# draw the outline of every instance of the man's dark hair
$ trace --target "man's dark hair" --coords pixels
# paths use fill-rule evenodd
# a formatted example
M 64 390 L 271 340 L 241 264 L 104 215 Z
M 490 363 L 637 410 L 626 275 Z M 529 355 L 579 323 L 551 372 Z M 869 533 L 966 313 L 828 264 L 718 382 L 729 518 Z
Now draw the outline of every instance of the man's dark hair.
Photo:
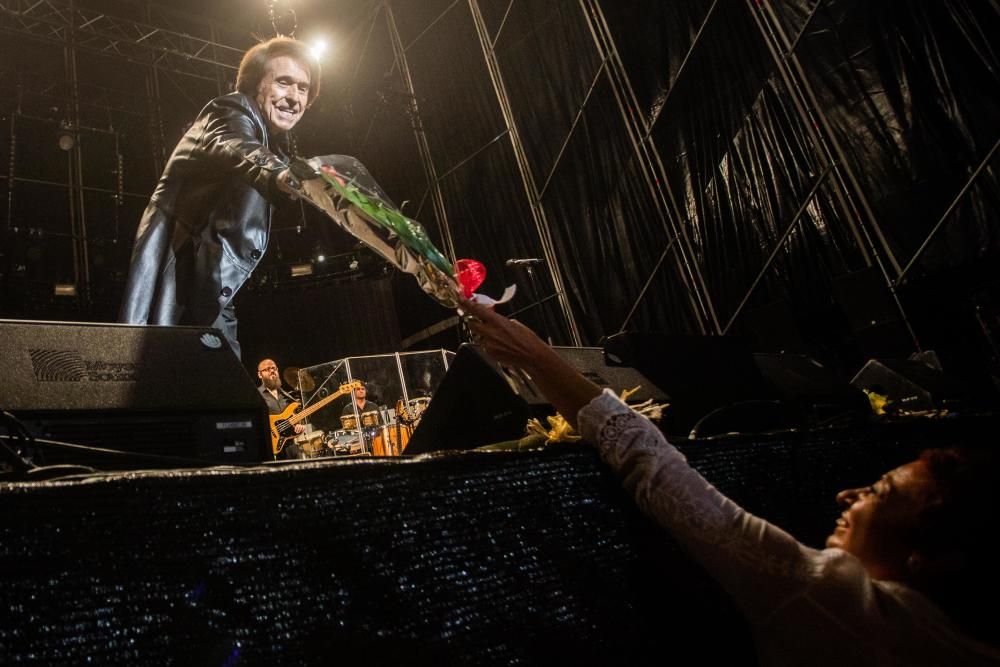
M 319 62 L 305 43 L 289 37 L 279 36 L 260 43 L 252 47 L 244 54 L 239 67 L 236 84 L 236 90 L 252 98 L 256 95 L 257 89 L 265 73 L 267 63 L 272 59 L 283 56 L 289 56 L 306 66 L 309 71 L 310 80 L 307 106 L 311 105 L 319 95 L 321 70 Z

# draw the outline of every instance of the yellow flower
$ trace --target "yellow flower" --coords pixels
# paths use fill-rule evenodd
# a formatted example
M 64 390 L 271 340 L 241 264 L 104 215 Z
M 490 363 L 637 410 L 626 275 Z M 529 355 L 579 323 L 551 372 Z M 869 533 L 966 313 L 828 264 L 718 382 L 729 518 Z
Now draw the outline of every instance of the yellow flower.
M 526 431 L 528 435 L 537 435 L 545 437 L 545 444 L 550 444 L 556 442 L 572 442 L 580 440 L 581 438 L 572 427 L 558 412 L 556 415 L 547 417 L 550 428 L 546 429 L 537 418 L 529 420 L 526 427 Z
M 545 427 L 538 419 L 530 419 L 526 426 L 526 435 L 544 437 L 546 445 L 557 442 L 573 442 L 578 441 L 582 438 L 561 414 L 557 413 L 553 416 L 547 417 L 549 428 Z M 663 410 L 670 404 L 655 404 L 651 399 L 633 407 L 638 413 L 652 420 L 660 420 Z M 641 388 L 637 386 L 632 389 L 622 391 L 620 397 L 624 402 Z
M 864 388 L 864 392 L 867 396 L 869 400 L 873 413 L 877 415 L 881 415 L 885 414 L 885 409 L 889 401 L 888 396 L 882 395 Z

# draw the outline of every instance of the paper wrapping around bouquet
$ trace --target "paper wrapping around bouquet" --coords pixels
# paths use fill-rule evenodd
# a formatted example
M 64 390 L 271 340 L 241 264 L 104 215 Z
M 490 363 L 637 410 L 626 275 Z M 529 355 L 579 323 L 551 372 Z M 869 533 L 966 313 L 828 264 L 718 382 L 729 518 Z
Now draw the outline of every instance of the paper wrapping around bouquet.
M 430 240 L 424 228 L 417 222 L 403 215 L 358 159 L 342 155 L 316 156 L 308 160 L 296 159 L 291 166 L 292 174 L 301 181 L 300 196 L 327 215 L 335 223 L 400 270 L 414 276 L 423 290 L 447 308 L 457 308 L 460 291 L 451 264 Z

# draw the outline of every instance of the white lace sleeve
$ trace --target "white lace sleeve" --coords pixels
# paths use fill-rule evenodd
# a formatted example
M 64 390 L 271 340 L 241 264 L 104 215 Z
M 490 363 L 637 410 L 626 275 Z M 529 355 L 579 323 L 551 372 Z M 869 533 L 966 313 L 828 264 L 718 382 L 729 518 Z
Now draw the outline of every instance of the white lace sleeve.
M 688 464 L 684 456 L 668 443 L 656 426 L 630 409 L 608 389 L 580 411 L 578 418 L 581 433 L 586 440 L 597 444 L 601 457 L 622 479 L 625 487 L 643 511 L 669 530 L 675 539 L 719 581 L 753 619 L 761 620 L 793 597 L 804 592 L 822 571 L 828 554 L 805 547 L 779 528 L 745 511 L 719 492 Z

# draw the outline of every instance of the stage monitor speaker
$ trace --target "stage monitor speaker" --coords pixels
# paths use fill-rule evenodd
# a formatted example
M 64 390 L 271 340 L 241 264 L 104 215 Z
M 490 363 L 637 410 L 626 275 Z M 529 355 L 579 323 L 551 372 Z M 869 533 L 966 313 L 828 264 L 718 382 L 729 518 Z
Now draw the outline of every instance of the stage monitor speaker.
M 887 412 L 916 412 L 943 409 L 956 409 L 964 407 L 970 398 L 970 392 L 966 386 L 938 369 L 931 367 L 922 361 L 909 359 L 870 359 L 851 381 L 855 387 L 886 396 L 890 402 L 886 407 Z
M 531 411 L 526 401 L 516 394 L 505 375 L 473 345 L 461 345 L 405 448 L 404 453 L 408 455 L 424 453 L 431 451 L 469 449 L 488 444 L 522 437 Z
M 585 377 L 602 389 L 609 388 L 619 395 L 624 390 L 638 389 L 629 399 L 629 403 L 638 403 L 648 400 L 663 403 L 668 400 L 668 395 L 652 381 L 633 367 L 610 365 L 606 361 L 603 349 L 595 347 L 554 346 L 553 349 L 567 362 Z M 548 410 L 551 404 L 534 384 L 521 376 L 514 375 L 508 377 L 515 392 L 531 405 L 538 406 L 538 410 Z
M 15 415 L 36 437 L 139 454 L 217 462 L 257 462 L 268 452 L 266 408 L 253 382 L 220 333 L 211 328 L 0 320 L 0 358 L 4 359 L 5 382 L 0 383 L 0 407 Z M 77 463 L 104 469 L 125 469 L 141 467 L 177 467 L 180 463 L 137 456 L 102 455 L 92 450 L 37 448 L 36 453 L 44 464 Z
M 465 344 L 460 347 L 406 447 L 404 454 L 415 454 L 439 450 L 469 449 L 484 445 L 524 437 L 527 420 L 532 417 L 542 419 L 555 413 L 554 409 L 534 383 L 522 376 L 507 373 L 481 352 L 478 346 Z M 618 394 L 623 390 L 639 387 L 639 391 L 630 398 L 630 402 L 640 402 L 649 399 L 665 403 L 667 395 L 634 368 L 610 367 L 604 363 L 603 352 L 600 348 L 554 347 L 555 351 L 571 365 L 601 388 L 610 388 Z
M 662 428 L 666 433 L 686 436 L 700 420 L 714 411 L 747 402 L 759 403 L 779 400 L 780 396 L 766 383 L 754 361 L 747 338 L 731 336 L 700 336 L 634 332 L 627 332 L 608 338 L 604 350 L 608 364 L 633 367 L 666 392 L 671 406 L 665 411 Z
M 816 426 L 843 417 L 869 417 L 871 413 L 870 402 L 862 391 L 834 372 L 807 355 L 788 354 L 754 353 L 753 358 L 763 378 L 774 390 L 785 404 L 791 407 L 800 420 L 802 426 Z

